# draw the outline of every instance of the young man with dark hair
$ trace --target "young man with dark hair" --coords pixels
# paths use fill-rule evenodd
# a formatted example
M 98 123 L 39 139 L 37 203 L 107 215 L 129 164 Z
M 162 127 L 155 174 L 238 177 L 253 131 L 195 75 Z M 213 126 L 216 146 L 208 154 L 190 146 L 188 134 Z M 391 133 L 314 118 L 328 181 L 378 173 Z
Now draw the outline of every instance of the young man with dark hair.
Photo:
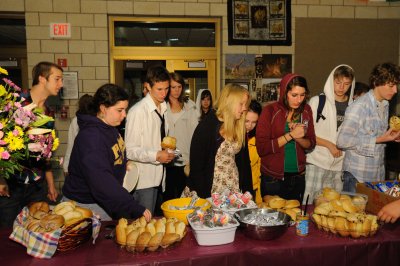
M 170 77 L 168 71 L 162 66 L 153 66 L 148 69 L 145 82 L 148 89 L 147 95 L 130 109 L 126 118 L 125 139 L 127 154 L 127 158 L 136 162 L 139 169 L 140 174 L 137 188 L 133 194 L 136 200 L 143 206 L 150 210 L 154 214 L 159 185 L 165 186 L 165 173 L 163 164 L 171 162 L 174 158 L 174 154 L 162 149 L 161 144 L 162 139 L 168 132 L 168 126 L 165 114 L 167 107 L 164 101 L 170 86 Z
M 400 142 L 400 131 L 396 132 L 388 128 L 389 102 L 397 92 L 400 81 L 400 67 L 391 63 L 384 63 L 376 66 L 372 71 L 369 80 L 371 90 L 348 107 L 341 129 L 338 136 L 337 144 L 338 148 L 346 151 L 343 163 L 343 178 L 344 180 L 343 191 L 355 192 L 357 182 L 367 182 L 382 181 L 385 176 L 384 151 L 387 142 L 392 141 Z
M 9 191 L 6 193 L 0 193 L 0 222 L 0 227 L 12 227 L 14 220 L 23 207 L 34 201 L 46 201 L 47 198 L 52 201 L 56 201 L 58 194 L 54 184 L 54 178 L 49 161 L 37 161 L 33 158 L 24 162 L 24 164 L 27 170 L 17 173 L 12 177 L 6 181 L 6 184 L 0 185 L 0 192 Z M 43 110 L 45 114 L 49 115 L 47 106 L 45 102 L 49 96 L 56 96 L 63 85 L 63 69 L 54 63 L 48 62 L 40 62 L 32 69 L 32 79 L 33 77 L 32 87 L 26 95 L 21 94 L 25 99 L 24 106 L 32 103 L 37 104 L 35 108 Z M 53 128 L 54 124 L 48 126 Z

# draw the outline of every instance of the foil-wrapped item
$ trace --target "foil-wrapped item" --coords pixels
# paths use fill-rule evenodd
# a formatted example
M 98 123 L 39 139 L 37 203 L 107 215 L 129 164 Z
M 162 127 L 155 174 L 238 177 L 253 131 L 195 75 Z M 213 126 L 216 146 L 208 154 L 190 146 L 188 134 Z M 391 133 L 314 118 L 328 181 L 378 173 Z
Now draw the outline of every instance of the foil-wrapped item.
M 252 213 L 245 216 L 242 220 L 242 222 L 249 224 L 261 226 L 271 226 L 284 225 L 283 221 L 279 220 L 278 215 L 280 214 L 277 212 L 267 213 L 255 212 L 257 213 Z

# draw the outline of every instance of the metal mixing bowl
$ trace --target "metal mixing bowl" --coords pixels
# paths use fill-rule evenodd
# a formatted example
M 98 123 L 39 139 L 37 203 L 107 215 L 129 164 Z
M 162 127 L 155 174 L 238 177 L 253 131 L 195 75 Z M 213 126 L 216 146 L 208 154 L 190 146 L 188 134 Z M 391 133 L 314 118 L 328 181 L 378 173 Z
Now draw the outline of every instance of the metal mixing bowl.
M 255 214 L 259 212 L 263 214 L 277 212 L 277 211 L 269 209 L 248 209 L 244 210 L 240 210 L 235 213 L 235 218 L 239 221 L 241 230 L 243 231 L 246 236 L 254 239 L 263 240 L 270 240 L 275 239 L 279 237 L 285 233 L 290 224 L 291 220 L 290 216 L 282 212 L 278 212 L 278 220 L 283 222 L 283 225 L 269 226 L 263 226 L 250 224 L 242 222 L 245 216 L 249 214 Z

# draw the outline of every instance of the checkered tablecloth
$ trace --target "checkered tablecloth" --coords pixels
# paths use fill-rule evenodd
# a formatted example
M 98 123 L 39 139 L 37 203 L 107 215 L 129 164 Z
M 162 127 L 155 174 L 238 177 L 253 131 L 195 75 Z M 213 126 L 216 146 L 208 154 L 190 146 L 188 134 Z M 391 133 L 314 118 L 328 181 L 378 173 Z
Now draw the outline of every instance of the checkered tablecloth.
M 49 233 L 45 233 L 33 232 L 26 229 L 23 225 L 26 221 L 28 219 L 29 211 L 25 206 L 14 222 L 13 231 L 9 237 L 9 238 L 23 245 L 27 248 L 27 254 L 39 258 L 50 258 L 53 256 L 57 249 L 58 242 L 62 232 L 61 228 Z M 93 245 L 98 235 L 100 230 L 101 224 L 98 218 L 94 216 L 92 219 L 92 231 Z

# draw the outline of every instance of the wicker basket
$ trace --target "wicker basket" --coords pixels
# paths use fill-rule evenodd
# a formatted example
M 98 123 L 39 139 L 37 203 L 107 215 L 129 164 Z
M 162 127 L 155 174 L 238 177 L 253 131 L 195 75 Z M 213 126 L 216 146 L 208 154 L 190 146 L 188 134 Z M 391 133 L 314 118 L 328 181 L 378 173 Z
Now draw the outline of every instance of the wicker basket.
M 62 252 L 72 250 L 78 247 L 82 244 L 89 240 L 92 236 L 92 218 L 86 218 L 81 220 L 80 220 L 73 224 L 63 229 L 58 242 L 57 250 Z

